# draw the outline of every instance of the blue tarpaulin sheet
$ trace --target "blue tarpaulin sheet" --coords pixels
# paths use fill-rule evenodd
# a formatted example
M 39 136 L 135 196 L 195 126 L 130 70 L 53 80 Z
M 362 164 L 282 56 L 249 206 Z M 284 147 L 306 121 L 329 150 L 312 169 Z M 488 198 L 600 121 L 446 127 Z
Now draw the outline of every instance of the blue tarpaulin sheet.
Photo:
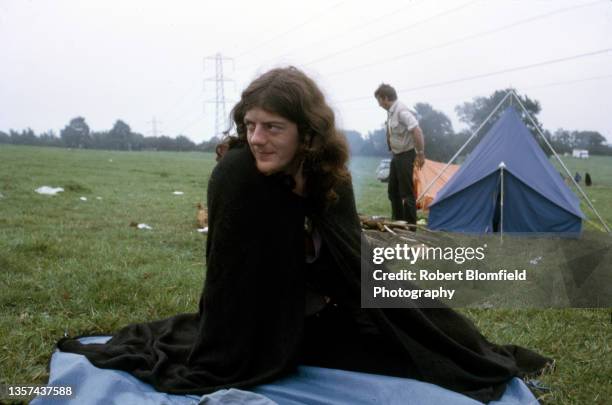
M 295 373 L 273 382 L 255 387 L 249 391 L 227 390 L 207 396 L 202 403 L 214 405 L 223 404 L 266 405 L 270 404 L 291 405 L 356 405 L 361 404 L 404 405 L 408 404 L 431 405 L 437 404 L 470 405 L 477 405 L 479 402 L 457 393 L 432 384 L 410 379 L 315 367 L 299 366 Z M 69 398 L 35 398 L 31 403 L 35 405 L 52 404 L 149 404 L 153 405 L 170 404 L 198 404 L 203 398 L 192 395 L 174 395 L 158 392 L 151 386 L 124 371 L 96 368 L 84 356 L 75 354 L 56 351 L 51 357 L 49 386 L 71 386 L 76 394 Z M 515 378 L 510 381 L 502 398 L 498 401 L 490 402 L 494 405 L 533 404 L 539 403 L 520 378 Z M 86 343 L 100 343 L 106 341 L 109 337 L 88 337 L 81 340 Z

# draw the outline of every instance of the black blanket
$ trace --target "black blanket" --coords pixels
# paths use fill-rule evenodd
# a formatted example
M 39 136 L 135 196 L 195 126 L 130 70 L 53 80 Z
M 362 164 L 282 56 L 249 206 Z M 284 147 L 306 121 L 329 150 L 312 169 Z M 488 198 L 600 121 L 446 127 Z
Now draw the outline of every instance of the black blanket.
M 202 394 L 229 387 L 242 388 L 270 381 L 289 372 L 298 362 L 378 373 L 409 376 L 440 385 L 485 402 L 498 398 L 511 377 L 541 370 L 549 360 L 531 351 L 513 346 L 499 346 L 489 343 L 467 319 L 450 309 L 360 309 L 360 230 L 352 188 L 348 185 L 338 191 L 339 201 L 324 211 L 311 208 L 309 201 L 293 194 L 283 176 L 264 176 L 257 171 L 250 151 L 244 147 L 230 150 L 213 171 L 208 188 L 209 230 L 207 241 L 207 273 L 198 313 L 178 315 L 161 321 L 129 325 L 115 334 L 107 344 L 83 345 L 70 337 L 57 342 L 60 350 L 84 354 L 95 366 L 125 370 L 165 392 L 181 394 Z M 332 266 L 328 266 L 332 304 L 322 314 L 305 320 L 305 288 L 307 267 L 304 263 L 304 219 L 308 215 L 321 236 Z

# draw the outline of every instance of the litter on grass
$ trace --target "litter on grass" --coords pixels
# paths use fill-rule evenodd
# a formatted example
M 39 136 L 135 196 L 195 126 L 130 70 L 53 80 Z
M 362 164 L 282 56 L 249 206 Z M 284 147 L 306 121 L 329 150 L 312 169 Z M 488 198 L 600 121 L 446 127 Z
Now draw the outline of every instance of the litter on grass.
M 81 198 L 80 196 L 80 200 L 83 201 L 87 201 L 87 197 L 82 196 Z
M 174 191 L 173 194 L 176 195 L 182 195 L 185 193 L 181 191 Z
M 196 218 L 198 228 L 201 229 L 206 228 L 208 224 L 208 218 L 207 209 L 203 207 L 204 206 L 200 203 L 196 204 L 197 209 Z
M 56 188 L 48 186 L 42 186 L 35 190 L 36 194 L 37 193 L 45 195 L 55 195 L 60 192 L 63 192 L 64 190 L 63 188 L 59 187 Z
M 153 229 L 152 227 L 147 224 L 143 223 L 139 223 L 132 221 L 129 225 L 130 227 L 134 227 L 140 229 L 150 230 Z
M 537 265 L 542 258 L 542 256 L 539 256 L 535 258 L 531 260 L 530 259 L 530 264 L 535 265 Z
M 203 227 L 205 228 L 199 228 L 196 230 L 200 233 L 208 233 L 208 227 Z

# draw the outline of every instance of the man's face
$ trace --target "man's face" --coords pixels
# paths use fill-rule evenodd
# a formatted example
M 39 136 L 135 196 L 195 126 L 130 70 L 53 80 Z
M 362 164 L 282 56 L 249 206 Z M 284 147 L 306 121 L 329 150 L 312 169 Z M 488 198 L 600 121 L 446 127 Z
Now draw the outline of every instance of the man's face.
M 256 161 L 257 169 L 264 174 L 268 175 L 280 172 L 285 171 L 290 167 L 299 149 L 299 139 L 297 125 L 281 116 L 259 108 L 254 108 L 247 111 L 244 118 L 244 122 L 247 132 L 247 141 Z
M 386 110 L 389 110 L 393 103 L 387 97 L 381 96 L 377 96 L 376 99 L 380 107 Z

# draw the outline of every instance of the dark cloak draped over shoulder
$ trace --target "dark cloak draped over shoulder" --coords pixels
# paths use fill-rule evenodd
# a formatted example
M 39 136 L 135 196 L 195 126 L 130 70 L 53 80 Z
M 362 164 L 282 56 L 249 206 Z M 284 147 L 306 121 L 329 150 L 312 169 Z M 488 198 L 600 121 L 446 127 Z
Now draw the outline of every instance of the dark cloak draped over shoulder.
M 209 231 L 207 242 L 207 273 L 198 313 L 182 314 L 160 321 L 129 325 L 118 332 L 107 343 L 83 345 L 72 337 L 58 341 L 59 350 L 83 354 L 97 367 L 126 370 L 161 391 L 179 394 L 203 394 L 230 387 L 243 388 L 270 381 L 286 374 L 299 362 L 396 375 L 408 375 L 457 391 L 484 402 L 499 398 L 510 378 L 540 371 L 550 360 L 526 349 L 514 346 L 498 346 L 487 341 L 469 320 L 449 308 L 423 309 L 360 309 L 361 232 L 351 185 L 338 189 L 339 201 L 324 211 L 308 209 L 308 201 L 294 194 L 281 176 L 265 176 L 259 173 L 248 148 L 240 147 L 229 151 L 214 169 L 208 187 Z M 386 370 L 383 359 L 365 356 L 360 349 L 350 356 L 355 367 L 328 358 L 324 361 L 303 348 L 310 335 L 304 313 L 305 308 L 304 219 L 307 212 L 320 235 L 333 264 L 330 277 L 341 281 L 342 289 L 333 300 L 348 311 L 349 317 L 362 318 L 374 325 L 380 343 L 393 349 L 395 359 L 406 359 L 406 371 Z M 316 343 L 324 352 L 325 338 Z M 335 330 L 325 330 L 332 337 Z

